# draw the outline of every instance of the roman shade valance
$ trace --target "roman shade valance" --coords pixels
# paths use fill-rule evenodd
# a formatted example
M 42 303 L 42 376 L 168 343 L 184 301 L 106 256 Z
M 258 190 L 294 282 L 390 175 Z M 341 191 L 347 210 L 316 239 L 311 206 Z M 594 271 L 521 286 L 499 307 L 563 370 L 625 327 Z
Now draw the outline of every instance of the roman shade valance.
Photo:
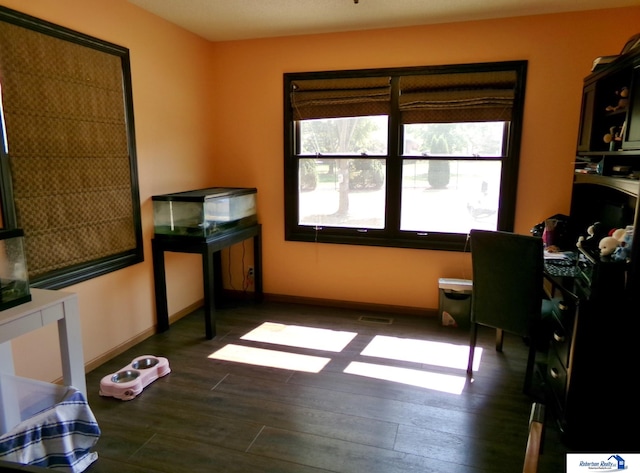
M 399 106 L 401 122 L 405 124 L 414 123 L 438 123 L 492 121 L 511 121 L 517 75 L 515 71 L 500 71 L 451 73 L 439 73 L 424 75 L 404 75 L 399 78 Z
M 390 113 L 390 100 L 391 94 L 390 77 L 360 77 L 356 78 L 314 79 L 306 80 L 297 80 L 292 82 L 291 99 L 294 120 L 364 116 L 385 115 Z

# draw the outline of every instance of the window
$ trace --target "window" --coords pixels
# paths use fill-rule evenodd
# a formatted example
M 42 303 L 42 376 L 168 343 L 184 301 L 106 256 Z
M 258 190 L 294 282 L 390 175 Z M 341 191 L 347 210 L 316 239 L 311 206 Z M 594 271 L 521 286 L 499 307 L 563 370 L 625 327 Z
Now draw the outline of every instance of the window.
M 284 74 L 285 108 L 285 236 L 288 240 L 454 250 L 465 250 L 467 233 L 473 228 L 513 231 L 526 66 L 526 61 L 414 68 Z
M 0 6 L 0 84 L 1 89 L 0 198 L 3 229 L 21 228 L 25 235 L 25 248 L 30 284 L 35 287 L 58 289 L 143 261 L 142 237 L 136 162 L 129 55 L 126 49 Z

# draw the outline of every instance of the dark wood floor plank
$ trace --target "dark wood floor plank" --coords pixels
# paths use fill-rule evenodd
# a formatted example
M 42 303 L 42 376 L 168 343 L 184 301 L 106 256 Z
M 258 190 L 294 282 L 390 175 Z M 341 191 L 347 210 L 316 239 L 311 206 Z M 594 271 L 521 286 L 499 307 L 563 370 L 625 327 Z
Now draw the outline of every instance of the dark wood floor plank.
M 174 436 L 157 435 L 137 452 L 131 460 L 131 464 L 148 466 L 159 471 L 170 473 L 209 473 L 214 472 L 237 473 L 327 473 L 327 471 L 302 464 L 255 454 L 240 452 L 210 445 L 204 438 L 200 442 L 181 439 Z
M 172 324 L 169 331 L 153 336 L 87 374 L 88 400 L 103 432 L 96 448 L 100 458 L 87 473 L 112 471 L 137 473 L 226 472 L 366 473 L 411 471 L 449 473 L 509 473 L 521 470 L 524 455 L 531 399 L 522 393 L 527 347 L 520 338 L 506 336 L 503 354 L 494 351 L 494 331 L 481 329 L 477 343 L 484 349 L 481 367 L 470 384 L 463 371 L 420 362 L 394 359 L 395 355 L 371 357 L 361 353 L 378 336 L 447 343 L 468 347 L 468 332 L 441 326 L 436 319 L 394 314 L 280 303 L 241 303 L 217 311 L 217 337 L 205 340 L 203 314 L 201 309 Z M 355 338 L 340 352 L 249 341 L 241 337 L 265 322 L 356 332 Z M 148 385 L 137 398 L 127 402 L 98 395 L 101 378 L 122 369 L 136 357 L 148 354 L 168 358 L 172 372 Z M 330 358 L 330 362 L 318 374 L 214 359 L 209 356 L 229 344 Z M 441 374 L 455 374 L 467 381 L 461 393 L 456 394 L 346 373 L 344 369 L 353 362 L 367 363 Z M 566 450 L 554 425 L 549 425 L 544 436 L 551 444 L 543 446 L 539 473 L 563 471 Z M 361 320 L 361 316 L 394 318 L 390 325 Z
M 278 383 L 262 380 L 249 386 L 246 380 L 230 375 L 215 389 L 237 395 L 248 394 L 258 399 L 269 400 L 347 415 L 352 415 L 380 421 L 409 425 L 437 425 L 444 431 L 454 434 L 463 434 L 475 425 L 482 423 L 485 429 L 490 429 L 494 432 L 508 432 L 520 430 L 522 422 L 526 425 L 528 417 L 528 403 L 523 401 L 523 409 L 519 416 L 508 415 L 488 408 L 475 414 L 471 414 L 444 408 L 389 399 L 383 400 L 375 396 L 337 392 L 333 390 L 302 386 L 293 386 L 289 389 L 285 389 Z
M 105 425 L 110 429 L 107 433 L 107 439 L 109 432 L 117 432 L 118 428 L 128 431 L 139 431 L 144 428 L 142 433 L 153 432 L 197 441 L 206 438 L 211 445 L 217 445 L 240 451 L 244 451 L 262 428 L 262 424 L 257 424 L 245 418 L 229 419 L 226 415 L 216 417 L 215 413 L 221 410 L 207 409 L 207 402 L 193 403 L 183 403 L 176 399 L 156 400 L 141 400 L 144 406 L 140 409 L 124 409 L 118 418 L 99 419 L 100 426 Z M 98 451 L 102 450 L 103 445 L 99 445 Z
M 513 448 L 513 445 L 521 444 L 522 448 L 526 448 L 526 435 L 517 434 L 515 438 L 503 443 L 485 440 L 492 435 L 471 437 L 462 435 L 450 434 L 439 430 L 406 426 L 400 426 L 395 450 L 431 458 L 435 461 L 446 461 L 468 466 L 487 465 L 494 465 L 493 473 L 510 473 L 519 471 L 524 461 L 523 452 Z
M 167 470 L 158 470 L 145 466 L 133 464 L 127 461 L 121 461 L 110 459 L 112 458 L 99 457 L 97 461 L 90 465 L 86 472 L 89 473 L 165 473 Z
M 313 409 L 294 405 L 263 400 L 248 402 L 246 396 L 223 393 L 217 397 L 218 408 L 231 418 L 240 416 L 258 421 L 270 426 L 334 438 L 347 441 L 386 448 L 392 448 L 396 438 L 398 425 L 394 422 L 380 421 L 353 415 L 343 414 L 338 414 L 325 410 Z
M 431 458 L 363 445 L 347 443 L 333 439 L 266 427 L 251 447 L 250 452 L 277 459 L 308 464 L 330 471 L 338 473 L 356 473 L 360 472 L 375 473 L 391 473 L 414 472 L 418 471 L 422 473 L 480 473 L 479 469 L 445 461 L 434 462 Z
M 332 436 L 344 440 L 392 448 L 397 432 L 397 424 L 302 407 L 294 405 L 268 401 L 263 399 L 236 393 L 230 394 L 216 391 L 198 392 L 171 389 L 171 385 L 163 383 L 153 386 L 144 398 L 139 398 L 142 409 L 125 409 L 135 403 L 128 403 L 120 414 L 123 426 L 128 426 L 130 417 L 135 425 L 142 424 L 149 429 L 166 434 L 178 434 L 182 437 L 195 439 L 206 437 L 212 444 L 221 445 L 238 450 L 244 450 L 249 444 L 263 425 L 269 425 L 322 435 Z M 163 414 L 159 416 L 153 413 L 153 407 Z M 152 391 L 156 396 L 148 396 Z
M 288 383 L 336 390 L 340 392 L 377 397 L 383 399 L 392 399 L 417 404 L 421 404 L 473 413 L 484 409 L 486 404 L 492 400 L 493 393 L 486 394 L 480 393 L 469 395 L 456 395 L 434 389 L 426 389 L 399 383 L 388 382 L 384 383 L 377 380 L 362 376 L 355 376 L 343 373 L 325 372 L 315 374 L 296 372 L 290 379 Z M 501 408 L 509 412 L 520 413 L 527 400 L 523 400 L 521 394 L 515 395 L 501 395 Z

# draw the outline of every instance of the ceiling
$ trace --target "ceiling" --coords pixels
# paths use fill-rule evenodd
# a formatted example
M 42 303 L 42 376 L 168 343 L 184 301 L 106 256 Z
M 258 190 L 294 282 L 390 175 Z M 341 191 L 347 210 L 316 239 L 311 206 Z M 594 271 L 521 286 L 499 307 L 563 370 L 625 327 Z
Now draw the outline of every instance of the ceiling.
M 640 5 L 640 0 L 127 0 L 131 3 L 211 41 L 223 41 L 385 28 L 522 16 L 632 6 Z

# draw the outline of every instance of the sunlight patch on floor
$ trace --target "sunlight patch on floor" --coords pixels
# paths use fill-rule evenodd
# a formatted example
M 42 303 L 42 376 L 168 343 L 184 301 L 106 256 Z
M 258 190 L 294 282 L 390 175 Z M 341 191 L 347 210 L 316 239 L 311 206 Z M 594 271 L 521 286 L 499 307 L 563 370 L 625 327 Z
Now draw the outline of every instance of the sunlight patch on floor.
M 466 381 L 466 376 L 461 376 L 449 375 L 413 369 L 366 363 L 356 362 L 351 362 L 343 372 L 347 373 L 381 380 L 385 380 L 393 382 L 455 394 L 461 394 L 464 388 Z
M 360 355 L 395 360 L 412 362 L 457 369 L 466 370 L 469 356 L 469 346 L 446 343 L 386 336 L 375 336 L 366 348 L 362 351 Z M 478 370 L 482 354 L 482 348 L 476 347 L 473 370 Z
M 344 371 L 345 373 L 399 383 L 456 394 L 460 394 L 467 382 L 466 371 L 468 360 L 469 346 L 442 342 L 377 335 L 373 339 L 359 355 L 393 361 L 399 361 L 420 364 L 414 368 L 352 361 Z M 340 352 L 358 335 L 357 333 L 270 322 L 266 322 L 240 337 L 245 341 L 263 343 L 331 352 Z M 313 373 L 320 373 L 332 359 L 327 357 L 306 355 L 256 347 L 229 344 L 208 356 L 214 359 L 274 368 Z M 449 368 L 463 371 L 464 375 L 460 375 L 428 371 L 429 366 Z M 476 347 L 473 370 L 478 371 L 482 354 L 482 348 Z
M 242 363 L 275 368 L 291 370 L 314 373 L 319 373 L 327 364 L 331 359 L 327 358 L 305 355 L 284 352 L 230 344 L 209 355 L 208 358 Z
M 280 324 L 279 323 L 266 322 L 240 338 L 244 340 L 290 346 L 293 347 L 313 349 L 334 352 L 340 352 L 356 337 L 357 333 L 301 326 Z

